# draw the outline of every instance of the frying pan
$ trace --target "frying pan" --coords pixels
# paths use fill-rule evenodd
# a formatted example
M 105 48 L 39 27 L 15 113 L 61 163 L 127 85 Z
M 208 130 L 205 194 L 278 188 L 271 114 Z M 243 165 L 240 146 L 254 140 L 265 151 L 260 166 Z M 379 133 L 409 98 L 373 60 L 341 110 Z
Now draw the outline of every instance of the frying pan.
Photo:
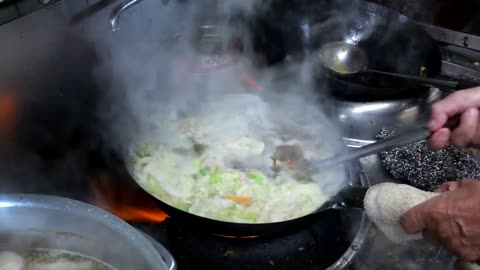
M 203 217 L 178 209 L 169 204 L 161 198 L 152 194 L 153 199 L 159 204 L 160 208 L 174 219 L 182 221 L 181 224 L 186 224 L 196 230 L 200 229 L 215 234 L 233 236 L 271 235 L 285 231 L 291 231 L 304 225 L 311 224 L 313 220 L 326 219 L 330 218 L 328 210 L 340 208 L 363 208 L 363 198 L 366 192 L 365 186 L 368 186 L 363 177 L 358 178 L 361 174 L 359 166 L 346 166 L 343 164 L 328 171 L 329 178 L 333 177 L 338 178 L 339 184 L 332 183 L 321 187 L 329 190 L 327 195 L 331 195 L 331 189 L 340 189 L 340 191 L 316 211 L 305 216 L 285 221 L 272 223 L 238 223 L 221 221 Z M 215 107 L 222 107 L 222 110 L 238 110 L 238 108 L 234 108 L 234 104 L 228 102 L 232 100 L 236 103 L 244 96 L 249 98 L 244 99 L 243 104 L 248 104 L 251 106 L 262 106 L 254 102 L 250 96 L 255 97 L 253 94 L 241 95 L 236 94 L 227 98 L 227 103 L 219 104 L 217 100 L 222 100 L 220 96 L 215 101 Z M 332 146 L 336 144 L 335 151 L 344 147 L 344 151 L 348 151 L 340 136 L 335 136 L 331 136 L 314 139 L 317 143 L 321 141 L 323 145 L 329 145 L 321 148 L 327 151 L 333 151 Z M 130 168 L 132 179 L 135 179 L 135 165 L 131 162 L 135 162 L 135 158 L 126 153 L 123 158 L 127 163 L 127 170 Z M 322 128 L 329 128 L 329 122 L 323 121 L 321 116 L 307 117 L 308 121 L 320 121 Z M 287 136 L 291 131 L 286 130 L 290 127 L 282 126 L 282 135 Z M 269 96 L 271 100 L 275 100 L 276 96 Z M 351 184 L 343 187 L 341 186 L 345 183 Z M 211 112 L 211 108 L 207 107 L 207 111 Z M 217 116 L 217 110 L 212 113 Z M 255 113 L 254 119 L 259 116 Z M 144 190 L 149 193 L 148 187 Z M 299 139 L 303 136 L 297 134 Z M 315 180 L 322 181 L 321 179 L 316 178 Z M 297 128 L 295 125 L 291 128 Z M 143 188 L 142 185 L 136 184 Z
M 412 69 L 419 71 L 422 66 L 426 68 L 426 75 L 435 77 L 440 71 L 441 59 L 437 47 L 431 38 L 402 16 L 382 7 L 358 0 L 348 1 L 338 0 L 312 1 L 302 0 L 293 4 L 288 1 L 280 1 L 284 9 L 279 9 L 277 0 L 272 2 L 271 14 L 264 14 L 266 22 L 283 22 L 272 28 L 278 30 L 272 32 L 284 35 L 283 43 L 279 47 L 284 49 L 294 57 L 306 57 L 323 43 L 354 38 L 358 41 L 358 45 L 371 57 L 372 68 L 413 75 Z M 354 163 L 345 167 L 351 186 L 347 186 L 317 211 L 302 217 L 281 222 L 269 223 L 237 223 L 215 220 L 195 215 L 176 208 L 161 200 L 155 199 L 158 204 L 170 217 L 195 230 L 203 230 L 214 234 L 234 236 L 269 235 L 291 230 L 320 220 L 329 218 L 329 212 L 339 207 L 362 208 L 362 195 L 367 191 L 354 185 L 367 186 L 367 182 L 362 182 L 361 171 Z M 354 85 L 354 88 L 343 87 L 336 90 L 354 90 L 358 86 L 368 90 L 363 94 L 372 92 L 371 84 L 378 81 L 379 89 L 383 89 L 376 94 L 383 96 L 393 94 L 384 89 L 396 89 L 396 96 L 401 89 L 405 95 L 416 91 L 408 85 L 391 85 L 392 81 L 385 81 L 378 78 L 359 78 L 360 82 L 364 79 L 368 80 L 366 84 L 362 85 L 357 81 L 348 82 L 325 73 L 329 77 L 345 86 Z M 303 28 L 309 29 L 307 37 L 298 31 L 303 22 Z M 373 52 L 388 51 L 393 53 L 386 55 L 378 55 Z M 274 63 L 277 53 L 274 58 L 266 62 Z M 346 14 L 344 10 L 351 10 L 351 14 Z M 398 65 L 400 58 L 404 64 Z
M 359 0 L 326 0 L 322 1 L 306 0 L 298 1 L 273 1 L 272 8 L 258 25 L 267 25 L 256 34 L 260 36 L 269 29 L 275 29 L 283 36 L 276 38 L 275 43 L 281 43 L 280 47 L 284 48 L 284 55 L 296 55 L 302 57 L 316 58 L 316 52 L 324 43 L 341 41 L 357 44 L 368 56 L 369 68 L 376 70 L 419 76 L 421 68 L 425 67 L 425 76 L 434 77 L 440 74 L 442 61 L 440 51 L 434 40 L 425 32 L 406 17 L 394 11 L 377 4 Z M 407 80 L 374 74 L 360 74 L 344 76 L 327 71 L 321 65 L 317 65 L 318 82 L 323 86 L 327 81 L 333 93 L 348 97 L 383 98 L 388 97 L 410 95 L 425 91 L 428 87 L 411 84 Z M 284 60 L 276 56 L 272 63 Z
M 137 186 L 146 191 L 159 207 L 172 218 L 178 221 L 185 226 L 192 230 L 198 230 L 218 235 L 233 236 L 241 237 L 244 236 L 269 236 L 279 234 L 283 232 L 290 232 L 301 228 L 312 223 L 314 221 L 318 222 L 329 219 L 329 211 L 337 209 L 363 209 L 363 199 L 368 188 L 368 181 L 363 172 L 355 164 L 355 169 L 349 168 L 348 175 L 352 179 L 351 184 L 347 185 L 341 189 L 331 198 L 320 207 L 317 211 L 305 216 L 285 221 L 269 223 L 238 223 L 215 220 L 190 213 L 174 207 L 152 195 L 137 183 Z M 135 183 L 137 182 L 131 177 Z

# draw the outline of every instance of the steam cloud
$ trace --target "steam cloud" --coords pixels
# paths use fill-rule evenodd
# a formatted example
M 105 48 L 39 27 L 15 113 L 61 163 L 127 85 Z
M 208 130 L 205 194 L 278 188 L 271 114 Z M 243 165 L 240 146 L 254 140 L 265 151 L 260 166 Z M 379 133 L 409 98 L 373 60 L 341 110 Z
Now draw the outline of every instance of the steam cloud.
M 108 63 L 107 68 L 114 68 L 110 95 L 103 107 L 104 114 L 107 118 L 105 127 L 111 128 L 104 134 L 109 142 L 115 142 L 120 153 L 124 153 L 138 137 L 148 134 L 150 125 L 161 117 L 179 119 L 187 115 L 194 115 L 202 104 L 220 99 L 227 94 L 249 93 L 242 82 L 242 68 L 248 69 L 250 74 L 261 84 L 264 90 L 257 94 L 273 108 L 274 115 L 269 121 L 284 122 L 298 130 L 302 130 L 323 145 L 324 157 L 344 150 L 339 131 L 325 116 L 320 105 L 324 102 L 320 98 L 323 86 L 314 81 L 312 61 L 308 58 L 290 59 L 285 64 L 268 68 L 257 68 L 252 60 L 255 56 L 252 33 L 245 27 L 238 27 L 239 18 L 248 21 L 268 6 L 257 1 L 215 1 L 210 5 L 197 1 L 172 6 L 170 11 L 181 15 L 181 20 L 172 18 L 170 24 L 178 27 L 176 39 L 143 48 L 135 43 L 135 50 L 127 49 L 118 44 L 110 47 L 112 58 L 107 58 Z M 221 45 L 227 48 L 233 34 L 242 41 L 242 56 L 237 64 L 229 65 L 214 72 L 191 72 L 188 66 L 193 59 L 199 59 L 198 42 L 194 37 L 200 26 L 213 24 L 217 28 Z M 347 179 L 340 174 L 335 177 L 325 178 L 320 182 L 326 192 L 333 194 Z M 219 134 L 234 132 L 229 122 L 219 123 L 217 127 Z M 237 108 L 242 111 L 251 106 L 239 100 L 226 109 Z M 175 139 L 175 134 L 165 131 L 162 139 L 168 140 Z M 125 37 L 132 35 L 123 29 L 117 35 Z M 103 77 L 105 73 L 102 68 L 100 73 Z

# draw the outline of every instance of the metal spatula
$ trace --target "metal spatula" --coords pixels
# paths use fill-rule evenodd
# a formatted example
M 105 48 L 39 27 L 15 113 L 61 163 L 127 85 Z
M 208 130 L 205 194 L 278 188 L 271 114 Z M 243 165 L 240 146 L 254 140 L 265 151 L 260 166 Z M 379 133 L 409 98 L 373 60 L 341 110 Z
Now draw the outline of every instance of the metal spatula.
M 395 148 L 428 139 L 433 134 L 425 127 L 416 129 L 391 137 L 391 138 L 380 141 L 355 149 L 352 151 L 344 153 L 340 153 L 322 160 L 310 161 L 308 167 L 312 170 L 317 170 L 323 168 L 329 167 L 349 161 Z M 444 127 L 448 128 L 451 130 L 455 129 L 460 123 L 460 116 L 454 116 L 448 120 Z

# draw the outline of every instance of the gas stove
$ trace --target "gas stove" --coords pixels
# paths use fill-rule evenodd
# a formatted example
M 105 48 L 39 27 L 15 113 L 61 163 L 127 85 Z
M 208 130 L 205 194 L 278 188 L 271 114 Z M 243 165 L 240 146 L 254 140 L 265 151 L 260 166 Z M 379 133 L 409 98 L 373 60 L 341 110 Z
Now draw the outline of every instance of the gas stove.
M 261 237 L 248 239 L 244 238 L 232 238 L 207 234 L 186 229 L 182 229 L 180 224 L 176 224 L 174 220 L 166 220 L 160 224 L 132 223 L 138 228 L 148 233 L 163 244 L 174 256 L 178 264 L 179 269 L 195 269 L 199 267 L 205 269 L 324 269 L 334 264 L 341 265 L 343 261 L 336 263 L 337 258 L 340 258 L 350 245 L 349 232 L 338 235 L 331 233 L 339 227 L 347 227 L 346 224 L 351 224 L 356 219 L 351 216 L 359 213 L 331 213 L 333 218 L 329 219 L 327 223 L 323 222 L 316 222 L 306 228 L 285 235 L 268 238 Z M 319 243 L 318 239 L 324 240 Z
M 362 216 L 362 211 L 354 210 L 331 210 L 327 219 L 320 219 L 298 229 L 272 236 L 261 236 L 237 237 L 216 235 L 193 229 L 191 225 L 168 217 L 158 206 L 148 200 L 144 191 L 138 187 L 128 175 L 116 173 L 106 167 L 90 171 L 92 172 L 86 176 L 89 184 L 86 200 L 110 211 L 126 220 L 135 227 L 149 235 L 165 246 L 175 259 L 178 269 L 195 269 L 199 267 L 218 269 L 346 269 L 354 270 L 361 269 L 405 269 L 406 264 L 412 269 L 450 269 L 454 259 L 451 255 L 436 247 L 423 242 L 408 243 L 399 245 L 391 242 L 380 232 L 370 225 L 369 221 Z M 360 163 L 369 179 L 362 180 L 368 182 L 372 179 L 372 184 L 379 180 L 392 181 L 382 168 L 376 155 L 360 159 Z
M 175 259 L 179 269 L 197 269 L 198 267 L 212 269 L 344 269 L 353 262 L 355 256 L 362 248 L 367 239 L 371 224 L 362 212 L 357 210 L 329 210 L 324 216 L 300 227 L 273 235 L 260 235 L 241 237 L 211 234 L 190 224 L 185 224 L 180 220 L 168 216 L 155 204 L 154 200 L 135 184 L 133 179 L 126 173 L 122 173 L 117 170 L 112 170 L 110 166 L 98 166 L 99 162 L 95 162 L 97 167 L 87 175 L 90 191 L 85 199 L 92 203 L 108 210 L 128 221 L 135 227 L 151 236 L 167 248 Z M 366 179 L 359 179 L 362 183 Z

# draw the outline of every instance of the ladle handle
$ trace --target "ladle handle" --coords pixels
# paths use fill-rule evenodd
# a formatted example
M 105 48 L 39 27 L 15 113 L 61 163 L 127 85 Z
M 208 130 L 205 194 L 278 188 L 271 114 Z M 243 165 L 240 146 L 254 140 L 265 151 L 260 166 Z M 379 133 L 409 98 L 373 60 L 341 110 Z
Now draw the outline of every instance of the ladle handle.
M 389 76 L 406 79 L 410 81 L 413 81 L 424 84 L 440 88 L 442 90 L 454 91 L 458 89 L 458 82 L 444 80 L 415 76 L 403 74 L 393 73 L 381 71 L 373 70 L 366 70 L 366 71 Z

